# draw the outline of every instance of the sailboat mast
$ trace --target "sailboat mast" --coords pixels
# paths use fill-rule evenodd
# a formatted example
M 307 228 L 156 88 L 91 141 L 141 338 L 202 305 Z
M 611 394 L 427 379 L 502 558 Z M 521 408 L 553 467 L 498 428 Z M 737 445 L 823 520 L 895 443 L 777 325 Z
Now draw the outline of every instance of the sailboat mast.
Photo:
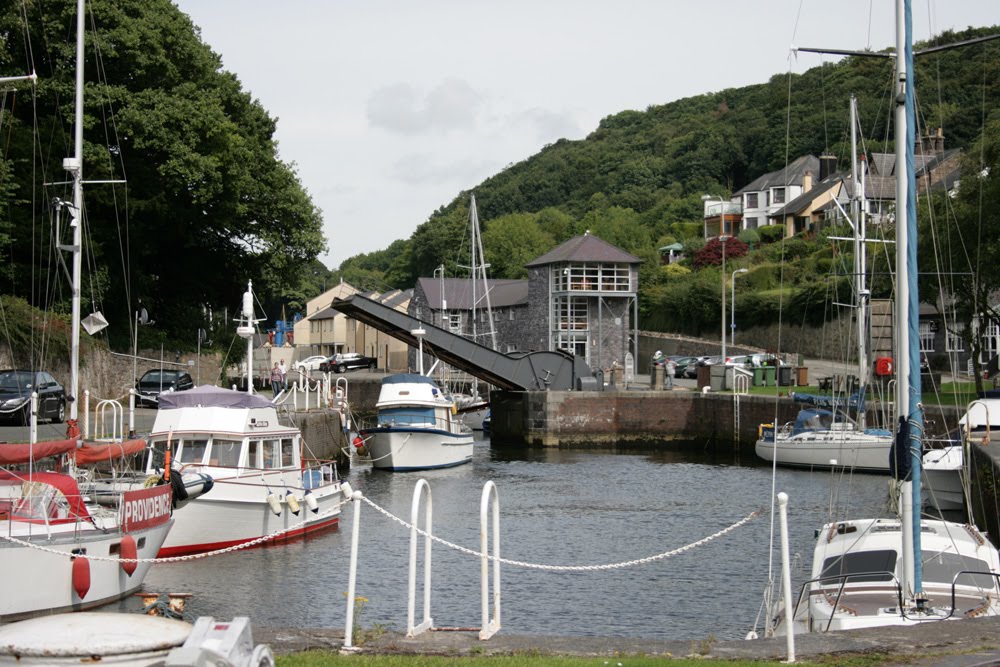
M 867 306 L 868 292 L 866 286 L 866 253 L 863 202 L 863 186 L 859 178 L 857 143 L 857 99 L 852 95 L 850 101 L 851 121 L 852 179 L 851 208 L 854 230 L 854 248 L 855 302 L 857 325 L 857 334 L 859 393 L 858 426 L 864 430 L 866 418 L 863 402 L 866 390 L 869 367 L 867 348 Z
M 83 122 L 84 86 L 84 50 L 85 0 L 77 0 L 76 70 L 74 130 L 74 158 L 64 160 L 64 168 L 73 175 L 73 208 L 71 212 L 71 226 L 73 235 L 72 250 L 71 322 L 71 341 L 69 418 L 75 421 L 78 417 L 80 337 L 81 317 L 81 296 L 83 200 Z
M 920 485 L 921 447 L 923 422 L 919 404 L 921 399 L 919 367 L 919 317 L 916 263 L 916 208 L 914 162 L 914 119 L 912 69 L 912 21 L 910 0 L 896 0 L 896 108 L 895 112 L 896 194 L 896 226 L 897 304 L 895 318 L 897 361 L 896 406 L 900 421 L 907 424 L 907 442 L 912 462 L 910 480 L 902 482 L 901 503 L 903 542 L 903 590 L 906 595 L 919 598 L 922 591 L 922 567 L 920 555 Z

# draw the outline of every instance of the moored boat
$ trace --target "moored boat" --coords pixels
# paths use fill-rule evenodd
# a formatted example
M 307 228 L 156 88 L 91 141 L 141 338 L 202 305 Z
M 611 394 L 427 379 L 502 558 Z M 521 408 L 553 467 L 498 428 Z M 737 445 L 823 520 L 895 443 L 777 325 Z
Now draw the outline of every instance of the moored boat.
M 445 395 L 431 378 L 417 374 L 397 374 L 383 378 L 377 405 L 377 416 L 361 423 L 359 431 L 370 454 L 373 468 L 398 472 L 451 467 L 471 462 L 473 455 L 473 431 L 457 416 L 455 403 Z
M 927 503 L 941 511 L 966 509 L 966 498 L 965 449 L 977 444 L 982 445 L 1000 441 L 1000 429 L 995 428 L 1000 422 L 1000 398 L 983 398 L 970 403 L 965 414 L 959 420 L 959 430 L 941 447 L 925 447 L 923 458 L 923 488 L 927 495 Z

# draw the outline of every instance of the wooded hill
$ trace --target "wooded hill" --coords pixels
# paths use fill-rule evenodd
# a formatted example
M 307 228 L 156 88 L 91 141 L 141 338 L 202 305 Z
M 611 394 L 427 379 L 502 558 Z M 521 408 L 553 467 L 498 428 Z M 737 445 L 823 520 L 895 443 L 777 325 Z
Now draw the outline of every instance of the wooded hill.
M 702 194 L 728 196 L 762 174 L 779 169 L 802 154 L 828 152 L 838 156 L 840 169 L 849 170 L 849 97 L 857 96 L 866 151 L 892 151 L 893 58 L 854 57 L 818 65 L 800 75 L 776 74 L 766 83 L 683 99 L 642 111 L 624 111 L 602 120 L 598 128 L 582 141 L 561 140 L 474 187 L 491 275 L 500 279 L 525 276 L 522 264 L 586 229 L 646 260 L 641 270 L 640 298 L 642 327 L 695 333 L 718 330 L 720 270 L 710 263 L 698 270 L 689 264 L 661 269 L 657 248 L 674 241 L 682 241 L 690 258 L 702 247 Z M 751 321 L 775 322 L 779 307 L 785 310 L 786 322 L 829 317 L 832 292 L 845 289 L 842 277 L 850 272 L 850 258 L 819 236 L 796 239 L 777 248 L 761 248 L 757 235 L 748 234 L 753 250 L 742 263 L 726 266 L 730 270 L 744 265 L 752 270 L 738 285 L 740 309 L 749 309 Z M 969 147 L 981 137 L 987 116 L 1000 104 L 1000 40 L 917 58 L 915 70 L 920 132 L 942 126 L 948 147 Z M 463 192 L 418 227 L 409 239 L 396 241 L 386 250 L 353 257 L 342 263 L 338 273 L 354 285 L 408 287 L 443 263 L 449 275 L 464 275 L 458 264 L 467 264 L 468 193 Z M 1000 27 L 946 33 L 917 49 L 1000 32 Z M 876 295 L 890 290 L 888 279 L 875 280 Z M 822 61 L 820 55 L 800 54 L 798 59 Z

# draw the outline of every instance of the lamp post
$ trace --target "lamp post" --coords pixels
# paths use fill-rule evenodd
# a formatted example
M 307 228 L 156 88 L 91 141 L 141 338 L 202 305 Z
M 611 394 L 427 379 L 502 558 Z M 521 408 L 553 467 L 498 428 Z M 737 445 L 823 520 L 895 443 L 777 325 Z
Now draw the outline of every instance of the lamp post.
M 749 270 L 743 267 L 732 272 L 731 277 L 731 308 L 730 313 L 731 317 L 730 322 L 730 344 L 735 345 L 735 327 L 735 276 L 738 274 L 745 274 Z
M 727 236 L 720 235 L 719 239 L 722 246 L 722 266 L 721 277 L 722 281 L 721 298 L 721 364 L 725 367 L 726 359 L 726 343 L 727 339 L 726 324 L 726 306 L 725 283 L 725 257 L 726 241 L 730 238 Z

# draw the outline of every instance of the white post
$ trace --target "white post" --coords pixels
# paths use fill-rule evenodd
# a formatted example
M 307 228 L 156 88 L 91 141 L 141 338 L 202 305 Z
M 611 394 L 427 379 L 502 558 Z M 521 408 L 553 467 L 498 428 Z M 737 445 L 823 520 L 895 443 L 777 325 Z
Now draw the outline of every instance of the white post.
M 779 510 L 779 515 L 781 539 L 782 577 L 783 596 L 785 611 L 786 633 L 787 663 L 795 663 L 794 626 L 794 611 L 792 604 L 789 552 L 787 513 L 788 495 L 782 492 L 777 495 Z
M 495 484 L 490 480 L 485 483 L 481 498 L 480 526 L 481 548 L 481 601 L 482 621 L 479 639 L 486 640 L 493 636 L 501 627 L 500 559 L 499 502 Z M 487 513 L 492 503 L 492 521 L 494 550 L 493 555 L 493 619 L 489 620 L 489 535 Z
M 31 394 L 29 407 L 30 411 L 29 420 L 29 443 L 33 445 L 33 444 L 37 443 L 37 423 L 38 401 L 38 393 L 33 391 Z
M 135 435 L 135 411 L 136 391 L 133 387 L 129 392 L 129 427 L 128 431 L 131 437 Z
M 293 381 L 292 391 L 293 397 L 293 407 L 295 412 L 298 412 L 298 401 L 299 393 L 301 389 L 301 380 L 297 381 Z
M 84 440 L 89 438 L 89 402 L 90 393 L 88 389 L 83 392 L 84 396 L 84 402 L 83 409 L 84 413 L 82 435 Z
M 431 606 L 431 561 L 432 541 L 430 537 L 432 533 L 432 496 L 430 487 L 426 479 L 420 479 L 415 486 L 411 508 L 408 614 L 407 630 L 406 637 L 414 637 L 433 627 L 433 622 L 430 614 Z M 423 620 L 419 626 L 415 625 L 416 571 L 419 510 L 420 501 L 424 490 L 426 490 L 427 501 L 424 530 L 426 532 L 424 548 L 424 587 Z
M 353 630 L 356 584 L 360 523 L 360 516 L 362 497 L 361 491 L 354 491 L 351 495 L 351 500 L 354 506 L 354 513 L 352 529 L 351 556 L 350 554 L 349 575 L 348 594 L 346 614 L 344 650 L 349 651 L 355 650 L 353 643 Z

